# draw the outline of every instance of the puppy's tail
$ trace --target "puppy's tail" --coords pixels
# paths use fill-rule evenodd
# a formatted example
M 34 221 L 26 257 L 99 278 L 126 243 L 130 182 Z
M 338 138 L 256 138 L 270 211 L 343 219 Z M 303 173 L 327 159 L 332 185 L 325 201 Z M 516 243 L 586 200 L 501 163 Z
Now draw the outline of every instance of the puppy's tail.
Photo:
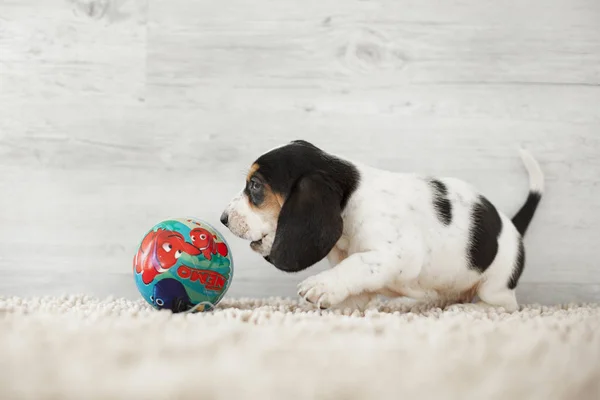
M 512 219 L 514 225 L 523 237 L 534 215 L 542 196 L 544 188 L 544 175 L 538 163 L 531 153 L 523 149 L 519 149 L 521 158 L 529 176 L 529 194 L 524 204 Z

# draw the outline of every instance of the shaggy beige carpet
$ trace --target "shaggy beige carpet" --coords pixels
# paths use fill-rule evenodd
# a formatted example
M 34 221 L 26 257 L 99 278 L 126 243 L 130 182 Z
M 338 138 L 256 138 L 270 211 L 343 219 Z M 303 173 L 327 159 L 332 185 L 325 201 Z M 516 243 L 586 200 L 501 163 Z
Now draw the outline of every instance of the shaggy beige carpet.
M 155 311 L 141 301 L 134 302 L 120 299 L 100 300 L 76 296 L 40 299 L 0 298 L 0 399 L 58 399 L 62 400 L 123 399 L 395 399 L 508 399 L 513 400 L 600 399 L 600 305 L 576 305 L 549 307 L 529 306 L 512 315 L 492 311 L 484 312 L 452 306 L 444 309 L 428 306 L 410 306 L 399 303 L 382 303 L 364 313 L 320 312 L 290 300 L 225 300 L 214 313 L 181 315 Z

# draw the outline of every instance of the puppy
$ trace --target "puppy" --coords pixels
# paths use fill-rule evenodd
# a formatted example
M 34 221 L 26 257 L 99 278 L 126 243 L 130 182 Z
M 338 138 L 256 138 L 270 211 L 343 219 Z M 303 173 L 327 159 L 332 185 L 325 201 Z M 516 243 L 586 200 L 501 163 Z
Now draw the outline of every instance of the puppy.
M 385 171 L 334 156 L 305 141 L 297 140 L 263 154 L 252 165 L 247 176 L 244 189 L 231 201 L 221 216 L 221 221 L 234 235 L 250 241 L 251 248 L 280 270 L 292 273 L 308 268 L 326 257 L 332 268 L 310 277 L 299 284 L 298 292 L 301 297 L 320 308 L 345 307 L 364 309 L 375 295 L 394 297 L 403 296 L 426 301 L 467 297 L 470 302 L 477 294 L 481 306 L 503 307 L 508 313 L 518 309 L 515 291 L 525 264 L 523 237 L 533 217 L 543 192 L 544 178 L 539 165 L 530 153 L 521 149 L 521 157 L 530 178 L 529 195 L 519 211 L 510 219 L 472 186 L 456 178 L 440 178 Z

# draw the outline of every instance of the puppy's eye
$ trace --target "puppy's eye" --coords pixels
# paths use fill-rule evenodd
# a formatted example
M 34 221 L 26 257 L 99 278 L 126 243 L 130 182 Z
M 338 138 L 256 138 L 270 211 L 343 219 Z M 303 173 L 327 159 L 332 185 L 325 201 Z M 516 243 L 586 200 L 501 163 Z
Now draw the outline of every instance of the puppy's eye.
M 249 184 L 249 189 L 252 191 L 257 191 L 261 189 L 262 185 L 261 183 L 255 180 L 251 180 Z

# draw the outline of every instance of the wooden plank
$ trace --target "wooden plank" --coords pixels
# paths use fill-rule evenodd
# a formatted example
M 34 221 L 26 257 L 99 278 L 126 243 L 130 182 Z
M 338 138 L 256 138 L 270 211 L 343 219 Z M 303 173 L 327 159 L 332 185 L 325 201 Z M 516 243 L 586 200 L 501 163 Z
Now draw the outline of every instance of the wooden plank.
M 597 26 L 600 15 L 600 5 L 592 0 L 556 1 L 550 6 L 544 0 L 528 1 L 526 5 L 519 1 L 503 2 L 502 7 L 491 1 L 406 1 L 384 0 L 368 2 L 356 0 L 342 3 L 313 0 L 300 4 L 270 0 L 249 3 L 242 0 L 227 1 L 222 7 L 214 7 L 212 2 L 181 0 L 152 2 L 149 15 L 148 90 L 152 101 L 169 106 L 213 98 L 213 91 L 198 88 L 212 87 L 226 95 L 240 88 L 285 88 L 292 97 L 296 90 L 313 89 L 315 94 L 329 91 L 377 88 L 400 91 L 408 84 L 424 85 L 439 84 L 498 84 L 598 86 L 600 82 L 600 37 Z M 214 98 L 216 104 L 227 104 Z
M 527 179 L 513 146 L 521 134 L 515 130 L 516 123 L 499 121 L 490 126 L 489 120 L 451 121 L 442 126 L 435 120 L 411 118 L 409 125 L 403 116 L 307 117 L 304 112 L 287 113 L 249 128 L 251 134 L 231 131 L 231 135 L 194 136 L 195 126 L 203 125 L 209 131 L 228 131 L 244 125 L 244 117 L 222 119 L 201 114 L 187 119 L 184 130 L 174 134 L 187 112 L 162 113 L 142 124 L 148 115 L 143 109 L 133 108 L 126 111 L 131 125 L 124 125 L 100 141 L 92 138 L 109 125 L 93 118 L 86 122 L 76 118 L 60 127 L 61 140 L 40 137 L 13 138 L 10 145 L 2 144 L 0 184 L 8 191 L 2 198 L 0 217 L 5 228 L 0 234 L 1 267 L 15 265 L 31 242 L 46 246 L 37 259 L 30 255 L 31 267 L 49 262 L 56 268 L 78 268 L 81 263 L 114 272 L 130 266 L 130 258 L 140 234 L 164 217 L 195 215 L 219 226 L 218 217 L 228 201 L 242 186 L 246 169 L 259 153 L 292 137 L 276 138 L 280 126 L 288 125 L 300 129 L 304 124 L 322 128 L 308 129 L 302 136 L 334 152 L 392 170 L 454 175 L 472 182 L 503 210 L 511 214 L 520 206 L 527 192 Z M 535 152 L 547 175 L 547 193 L 527 237 L 528 263 L 523 279 L 527 281 L 550 281 L 583 283 L 600 278 L 594 254 L 600 216 L 599 206 L 595 200 L 600 194 L 596 181 L 600 167 L 596 156 L 600 139 L 593 124 L 561 124 L 544 122 L 517 124 L 527 135 L 520 139 Z M 247 243 L 232 237 L 223 229 L 244 263 L 243 275 L 262 271 L 256 277 L 258 283 L 267 265 L 247 249 Z M 46 116 L 50 126 L 69 119 L 52 111 Z M 395 127 L 405 123 L 406 133 L 394 139 Z M 363 133 L 370 129 L 372 133 L 366 146 Z M 267 143 L 256 141 L 261 136 Z M 326 136 L 319 132 L 333 132 Z
M 39 104 L 116 104 L 135 104 L 143 99 L 145 84 L 146 34 L 147 0 L 120 1 L 100 0 L 5 0 L 0 5 L 0 105 L 11 105 L 28 106 Z

